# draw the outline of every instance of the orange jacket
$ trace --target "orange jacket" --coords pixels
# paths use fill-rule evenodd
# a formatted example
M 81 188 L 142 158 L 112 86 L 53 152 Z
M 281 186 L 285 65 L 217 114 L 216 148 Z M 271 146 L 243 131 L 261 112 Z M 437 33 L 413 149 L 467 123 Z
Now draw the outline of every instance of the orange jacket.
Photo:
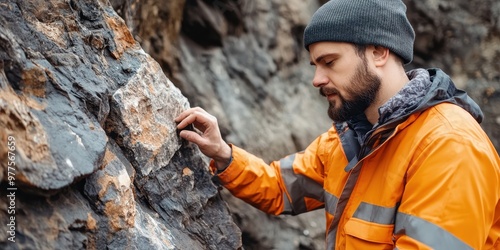
M 216 176 L 231 193 L 265 212 L 275 214 L 297 214 L 324 207 L 327 221 L 326 241 L 327 249 L 500 249 L 500 159 L 494 147 L 476 120 L 466 110 L 475 104 L 448 81 L 443 88 L 449 92 L 448 97 L 428 98 L 429 94 L 424 98 L 429 105 L 421 105 L 398 122 L 389 122 L 376 128 L 358 149 L 353 131 L 344 124 L 338 124 L 312 142 L 305 151 L 294 154 L 269 164 L 233 145 L 233 160 L 225 170 Z M 440 71 L 429 71 L 432 79 L 437 86 L 444 86 L 435 79 L 444 78 L 439 81 L 449 79 Z M 439 88 L 433 88 L 434 95 L 440 95 Z

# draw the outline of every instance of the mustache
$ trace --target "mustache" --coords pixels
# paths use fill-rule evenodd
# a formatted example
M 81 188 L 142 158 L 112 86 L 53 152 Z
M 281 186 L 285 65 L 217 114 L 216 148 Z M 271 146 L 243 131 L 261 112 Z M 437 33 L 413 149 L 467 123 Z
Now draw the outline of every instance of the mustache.
M 319 91 L 322 96 L 326 97 L 328 95 L 333 95 L 331 94 L 340 95 L 339 91 L 337 89 L 333 88 L 320 87 Z

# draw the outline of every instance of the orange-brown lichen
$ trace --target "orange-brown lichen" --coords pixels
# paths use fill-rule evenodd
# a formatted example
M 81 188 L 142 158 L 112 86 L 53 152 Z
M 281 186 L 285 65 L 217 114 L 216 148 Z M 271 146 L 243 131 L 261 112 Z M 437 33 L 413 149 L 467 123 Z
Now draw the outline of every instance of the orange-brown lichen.
M 105 15 L 105 19 L 107 23 L 113 32 L 114 34 L 113 39 L 115 43 L 116 47 L 114 50 L 110 51 L 112 56 L 116 59 L 120 58 L 125 50 L 136 45 L 136 42 L 132 35 L 127 26 L 122 19 L 117 16 L 109 16 Z
M 186 166 L 183 170 L 183 176 L 191 176 L 193 173 L 193 171 L 187 167 Z
M 40 68 L 35 66 L 30 68 L 23 71 L 21 76 L 22 80 L 22 84 L 21 84 L 23 92 L 27 94 L 32 95 L 39 97 L 45 97 L 45 85 L 47 81 L 47 77 L 44 70 Z
M 97 221 L 92 217 L 91 213 L 88 213 L 87 216 L 87 222 L 86 226 L 88 230 L 93 230 L 97 229 Z
M 107 148 L 106 149 L 105 154 L 103 158 L 103 160 L 101 165 L 101 169 L 108 165 L 109 163 L 115 159 L 116 159 L 116 155 L 113 153 Z
M 109 220 L 109 225 L 112 232 L 115 232 L 125 228 L 129 228 L 134 226 L 135 222 L 135 216 L 136 212 L 135 207 L 135 203 L 131 194 L 131 190 L 127 190 L 123 195 L 119 202 L 114 201 L 109 201 L 105 203 L 105 213 Z
M 10 88 L 0 91 L 0 129 L 0 138 L 6 142 L 9 136 L 15 137 L 15 143 L 16 153 L 21 157 L 25 157 L 33 162 L 44 163 L 50 163 L 54 161 L 52 157 L 47 139 L 47 135 L 43 126 L 35 115 L 31 112 L 30 108 L 41 110 L 44 108 L 44 104 L 41 104 L 31 98 L 24 96 L 19 96 Z M 7 153 L 3 147 L 0 151 L 0 156 L 3 156 Z M 19 177 L 20 182 L 23 178 Z

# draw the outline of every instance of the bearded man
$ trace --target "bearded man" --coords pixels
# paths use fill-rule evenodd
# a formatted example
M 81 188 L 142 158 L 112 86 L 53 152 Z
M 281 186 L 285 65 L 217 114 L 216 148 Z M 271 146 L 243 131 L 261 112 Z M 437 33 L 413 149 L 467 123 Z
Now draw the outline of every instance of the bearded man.
M 414 32 L 406 16 L 406 7 L 401 0 L 331 0 L 316 11 L 304 33 L 304 44 L 310 55 L 310 63 L 316 68 L 312 83 L 329 102 L 328 115 L 335 122 L 329 130 L 315 139 L 305 150 L 268 164 L 257 157 L 234 145 L 228 144 L 222 139 L 216 119 L 201 108 L 192 108 L 181 113 L 176 119 L 180 130 L 192 123 L 200 132 L 182 130 L 180 136 L 198 145 L 201 151 L 212 159 L 211 166 L 220 183 L 237 197 L 270 214 L 299 214 L 324 207 L 327 222 L 326 245 L 331 249 L 500 249 L 500 161 L 497 151 L 479 124 L 484 119 L 480 108 L 465 92 L 456 88 L 448 75 L 438 69 L 414 69 L 406 73 L 403 66 L 411 62 L 413 57 Z

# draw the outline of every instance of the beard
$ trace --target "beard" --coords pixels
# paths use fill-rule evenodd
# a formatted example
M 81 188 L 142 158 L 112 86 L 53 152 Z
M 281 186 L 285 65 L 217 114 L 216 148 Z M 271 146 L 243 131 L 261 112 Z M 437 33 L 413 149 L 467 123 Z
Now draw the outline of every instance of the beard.
M 342 96 L 338 90 L 333 88 L 320 87 L 320 95 L 325 96 L 328 94 L 337 94 L 341 102 L 337 108 L 336 104 L 337 100 L 329 101 L 328 115 L 334 122 L 344 122 L 364 112 L 374 101 L 380 88 L 381 80 L 376 74 L 369 72 L 366 59 L 363 58 L 363 62 L 356 67 L 356 71 L 354 75 L 346 86 L 346 93 L 349 97 Z

